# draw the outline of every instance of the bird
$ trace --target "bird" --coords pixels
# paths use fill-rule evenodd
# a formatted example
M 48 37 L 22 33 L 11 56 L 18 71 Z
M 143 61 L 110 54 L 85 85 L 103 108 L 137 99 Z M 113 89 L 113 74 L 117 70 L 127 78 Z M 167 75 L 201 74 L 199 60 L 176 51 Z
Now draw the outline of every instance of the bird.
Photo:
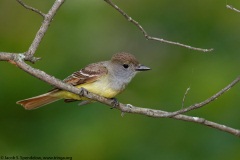
M 141 71 L 147 71 L 151 69 L 146 66 L 139 63 L 135 56 L 129 53 L 124 52 L 120 52 L 113 55 L 111 59 L 107 61 L 103 61 L 95 63 L 90 64 L 80 70 L 75 72 L 62 81 L 78 88 L 83 88 L 88 91 L 97 94 L 106 98 L 113 98 L 124 90 L 129 83 L 136 74 Z M 55 88 L 50 91 L 44 94 L 30 98 L 18 101 L 16 103 L 21 105 L 27 110 L 32 110 L 46 105 L 54 102 L 63 98 L 65 102 L 81 101 L 81 105 L 87 104 L 93 102 L 93 101 L 85 97 L 57 88 Z

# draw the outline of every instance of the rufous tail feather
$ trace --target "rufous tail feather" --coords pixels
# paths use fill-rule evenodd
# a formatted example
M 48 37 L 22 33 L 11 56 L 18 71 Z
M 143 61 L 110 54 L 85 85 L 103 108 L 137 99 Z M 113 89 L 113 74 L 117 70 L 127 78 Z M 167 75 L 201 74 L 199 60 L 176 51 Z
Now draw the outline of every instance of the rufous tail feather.
M 26 110 L 31 110 L 36 109 L 43 106 L 56 101 L 61 99 L 59 99 L 59 98 L 51 96 L 51 92 L 44 94 L 34 97 L 22 100 L 21 100 L 15 103 L 22 105 Z

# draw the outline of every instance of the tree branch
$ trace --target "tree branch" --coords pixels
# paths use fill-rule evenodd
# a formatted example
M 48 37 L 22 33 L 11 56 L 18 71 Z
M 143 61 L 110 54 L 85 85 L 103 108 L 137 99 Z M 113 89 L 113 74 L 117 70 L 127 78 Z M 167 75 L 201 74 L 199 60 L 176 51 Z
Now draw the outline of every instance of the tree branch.
M 182 108 L 184 108 L 184 104 L 186 96 L 191 88 L 190 89 L 190 85 L 186 90 L 182 100 Z
M 31 10 L 31 11 L 35 12 L 40 15 L 44 18 L 45 16 L 45 14 L 39 10 L 30 6 L 26 5 L 22 0 L 17 0 L 21 5 L 27 9 Z
M 209 98 L 204 101 L 190 106 L 186 108 L 182 109 L 178 111 L 172 112 L 168 114 L 162 115 L 164 117 L 170 117 L 180 114 L 188 112 L 192 110 L 194 110 L 202 107 L 217 99 L 218 98 L 226 92 L 228 91 L 235 85 L 240 81 L 240 76 L 238 77 L 228 85 L 224 88 Z
M 79 89 L 71 85 L 65 83 L 60 80 L 59 80 L 54 77 L 49 75 L 41 70 L 35 69 L 29 65 L 24 62 L 24 55 L 22 54 L 6 54 L 3 57 L 1 53 L 0 55 L 0 59 L 5 58 L 5 59 L 9 58 L 8 60 L 14 61 L 17 66 L 26 72 L 39 79 L 60 89 L 62 89 L 73 93 L 82 96 L 84 96 L 90 99 L 100 102 L 109 106 L 114 107 L 114 106 L 112 99 L 108 99 L 106 98 L 93 93 L 88 92 L 84 89 Z M 220 124 L 210 121 L 207 120 L 203 118 L 188 116 L 179 114 L 180 112 L 178 111 L 176 116 L 175 112 L 169 112 L 147 108 L 143 108 L 134 106 L 130 104 L 125 104 L 119 103 L 119 105 L 115 106 L 115 108 L 125 113 L 130 113 L 144 115 L 149 117 L 160 118 L 171 118 L 184 121 L 197 123 L 229 133 L 238 137 L 240 137 L 240 130 L 236 129 Z M 204 105 L 203 104 L 205 105 L 211 102 L 214 97 L 222 95 L 225 91 L 224 92 L 216 94 L 216 96 L 212 96 L 212 97 L 198 104 Z M 239 76 L 238 78 L 222 90 L 226 88 L 230 89 L 233 86 L 238 82 L 239 82 Z M 167 115 L 172 115 L 170 116 L 165 116 Z
M 226 8 L 229 9 L 230 9 L 236 12 L 240 13 L 240 10 L 237 9 L 230 5 L 226 5 Z
M 47 30 L 51 22 L 57 11 L 64 2 L 66 0 L 56 0 L 52 7 L 46 15 L 44 15 L 44 19 L 42 24 L 35 37 L 27 52 L 25 54 L 25 60 L 31 61 L 33 63 L 39 59 L 40 58 L 33 58 L 34 55 Z
M 183 44 L 182 44 L 178 42 L 171 41 L 160 38 L 149 36 L 149 35 L 144 29 L 137 21 L 133 19 L 126 13 L 110 0 L 103 0 L 115 9 L 121 14 L 130 22 L 134 24 L 143 34 L 147 40 L 151 40 L 158 41 L 164 43 L 166 43 L 179 46 L 194 50 L 198 51 L 207 52 L 213 51 L 213 48 L 209 49 L 198 48 Z

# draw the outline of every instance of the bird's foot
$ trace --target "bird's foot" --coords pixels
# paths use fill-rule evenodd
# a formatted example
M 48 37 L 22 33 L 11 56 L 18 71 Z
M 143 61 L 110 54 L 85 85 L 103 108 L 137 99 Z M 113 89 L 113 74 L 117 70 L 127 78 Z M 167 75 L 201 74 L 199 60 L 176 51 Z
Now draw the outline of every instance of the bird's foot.
M 89 93 L 88 90 L 84 89 L 86 88 L 81 88 L 79 94 L 79 96 L 83 97 L 84 96 L 88 94 Z
M 111 109 L 115 108 L 119 106 L 119 103 L 117 99 L 115 98 L 111 98 L 112 102 L 111 101 L 112 107 Z

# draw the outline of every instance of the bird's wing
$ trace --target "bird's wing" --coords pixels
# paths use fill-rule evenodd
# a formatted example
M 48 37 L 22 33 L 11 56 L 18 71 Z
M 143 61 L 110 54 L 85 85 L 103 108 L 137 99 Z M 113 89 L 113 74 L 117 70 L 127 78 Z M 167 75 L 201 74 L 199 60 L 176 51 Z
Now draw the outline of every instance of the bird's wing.
M 86 83 L 91 83 L 98 80 L 101 77 L 107 74 L 108 72 L 107 68 L 101 62 L 99 63 L 94 63 L 87 66 L 79 71 L 75 72 L 71 75 L 67 77 L 67 78 L 63 80 L 64 82 L 70 84 L 74 86 Z

